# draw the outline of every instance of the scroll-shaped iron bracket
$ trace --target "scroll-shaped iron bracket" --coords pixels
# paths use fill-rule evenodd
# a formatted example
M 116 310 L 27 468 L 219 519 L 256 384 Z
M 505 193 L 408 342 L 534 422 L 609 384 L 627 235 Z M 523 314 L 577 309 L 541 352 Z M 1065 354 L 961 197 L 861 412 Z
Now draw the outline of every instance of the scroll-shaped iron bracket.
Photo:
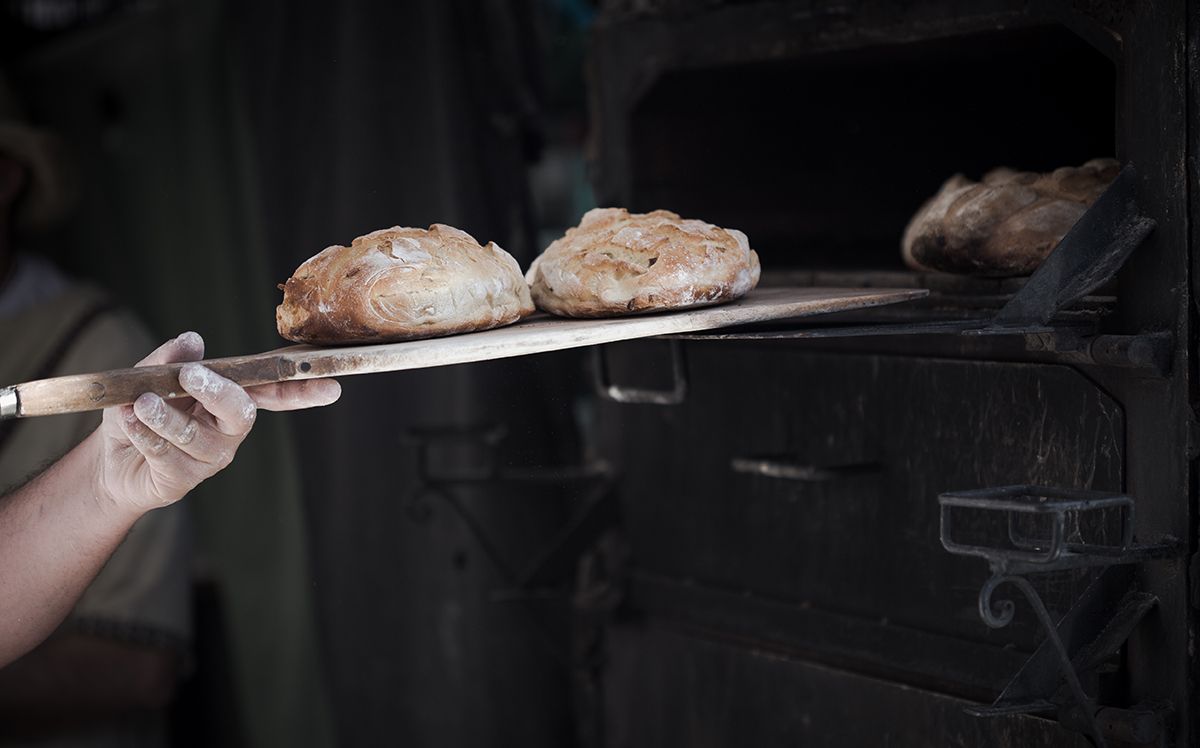
M 940 496 L 942 546 L 952 553 L 979 557 L 988 561 L 992 574 L 979 592 L 979 614 L 986 625 L 999 630 L 1014 619 L 1015 602 L 997 597 L 997 590 L 1006 584 L 1017 588 L 1028 601 L 1047 637 L 992 706 L 967 709 L 978 716 L 1055 713 L 1064 725 L 1085 735 L 1095 746 L 1107 746 L 1105 736 L 1145 726 L 1144 712 L 1107 707 L 1102 710 L 1084 688 L 1085 679 L 1125 642 L 1145 614 L 1158 602 L 1153 596 L 1133 590 L 1132 564 L 1177 553 L 1180 544 L 1136 545 L 1133 538 L 1134 502 L 1130 495 L 1021 485 L 945 493 Z M 1109 567 L 1089 587 L 1062 621 L 1055 621 L 1026 575 L 1091 567 Z M 981 521 L 974 529 L 1003 526 L 1006 537 L 996 543 L 987 538 L 964 539 L 955 520 L 958 512 L 974 512 Z
M 668 390 L 660 390 L 619 386 L 612 383 L 606 355 L 606 346 L 598 346 L 593 348 L 592 368 L 595 390 L 600 397 L 613 402 L 628 404 L 679 405 L 686 400 L 688 389 L 687 371 L 682 346 L 679 340 L 667 339 L 671 359 L 672 387 Z
M 1137 176 L 1133 166 L 1126 165 L 1106 190 L 1074 225 L 1025 284 L 994 317 L 990 325 L 976 332 L 1010 334 L 1015 330 L 1046 328 L 1057 313 L 1112 280 L 1133 252 L 1155 228 L 1156 222 L 1142 214 L 1136 198 Z

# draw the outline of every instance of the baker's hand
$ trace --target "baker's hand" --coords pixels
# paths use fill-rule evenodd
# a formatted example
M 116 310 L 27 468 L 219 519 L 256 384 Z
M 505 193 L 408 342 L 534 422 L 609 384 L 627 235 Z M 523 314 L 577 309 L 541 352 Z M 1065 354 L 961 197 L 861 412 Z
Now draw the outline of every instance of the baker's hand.
M 317 379 L 244 388 L 197 363 L 183 366 L 178 380 L 190 397 L 167 401 L 152 393 L 143 394 L 131 405 L 105 409 L 102 424 L 96 435 L 100 443 L 98 462 L 98 493 L 119 508 L 140 512 L 174 503 L 201 482 L 228 466 L 255 422 L 257 409 L 288 410 L 327 405 L 339 399 L 340 385 L 335 380 Z M 200 335 L 189 331 L 164 344 L 139 363 L 138 367 L 203 359 L 204 343 Z

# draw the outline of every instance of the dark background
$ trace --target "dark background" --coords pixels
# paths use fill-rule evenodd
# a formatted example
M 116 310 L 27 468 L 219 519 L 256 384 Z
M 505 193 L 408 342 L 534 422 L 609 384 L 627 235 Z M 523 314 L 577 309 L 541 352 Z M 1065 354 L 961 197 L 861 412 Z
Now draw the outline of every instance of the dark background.
M 318 3 L 221 1 L 63 2 L 32 0 L 0 3 L 0 55 L 36 122 L 57 131 L 70 146 L 83 190 L 73 218 L 56 232 L 23 240 L 70 272 L 105 284 L 162 338 L 192 328 L 206 336 L 209 356 L 277 348 L 273 311 L 280 283 L 309 255 L 377 228 L 448 223 L 506 248 L 526 266 L 546 236 L 557 235 L 591 205 L 582 167 L 584 116 L 582 49 L 591 9 L 587 4 L 482 0 Z M 574 423 L 577 355 L 346 380 L 340 408 L 263 418 L 235 465 L 189 499 L 201 533 L 200 571 L 218 590 L 216 662 L 199 662 L 209 690 L 231 689 L 233 696 L 192 691 L 191 725 L 207 726 L 210 744 L 287 745 L 561 745 L 570 741 L 565 618 L 531 621 L 527 604 L 492 601 L 560 526 L 571 487 L 454 490 L 455 496 L 427 495 L 418 462 L 424 444 L 450 433 L 451 464 L 477 458 L 482 434 L 499 431 L 496 464 L 537 470 L 581 461 Z

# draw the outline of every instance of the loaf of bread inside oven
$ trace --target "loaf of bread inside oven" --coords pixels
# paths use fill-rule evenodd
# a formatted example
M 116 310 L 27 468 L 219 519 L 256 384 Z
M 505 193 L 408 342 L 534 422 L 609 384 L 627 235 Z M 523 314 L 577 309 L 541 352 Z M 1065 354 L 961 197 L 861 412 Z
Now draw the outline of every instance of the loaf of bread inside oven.
M 1114 159 L 1096 159 L 1077 167 L 1065 167 L 1043 174 L 999 168 L 987 173 L 979 183 L 958 174 L 946 181 L 936 195 L 918 210 L 904 232 L 902 244 L 903 258 L 910 267 L 990 277 L 1018 276 L 1032 273 L 1088 208 L 1111 183 L 1121 167 Z

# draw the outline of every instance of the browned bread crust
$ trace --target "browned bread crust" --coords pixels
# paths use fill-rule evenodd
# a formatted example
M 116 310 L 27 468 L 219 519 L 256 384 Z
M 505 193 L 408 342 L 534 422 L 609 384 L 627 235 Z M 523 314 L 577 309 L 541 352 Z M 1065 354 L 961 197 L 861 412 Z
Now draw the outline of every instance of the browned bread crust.
M 1114 159 L 1095 159 L 1077 168 L 1064 167 L 1047 174 L 996 169 L 986 174 L 980 184 L 957 174 L 944 183 L 938 193 L 919 209 L 904 232 L 902 247 L 904 258 L 909 267 L 992 277 L 1027 275 L 1033 272 L 1092 203 L 1111 183 L 1121 167 Z
M 487 329 L 509 324 L 535 311 L 517 261 L 493 242 L 481 247 L 467 232 L 436 223 L 427 230 L 397 227 L 377 231 L 355 239 L 349 247 L 331 246 L 303 263 L 283 286 L 284 300 L 277 308 L 277 325 L 280 335 L 292 341 L 317 344 L 372 343 L 431 337 Z
M 591 209 L 578 226 L 568 230 L 565 236 L 552 243 L 532 264 L 526 276 L 537 308 L 558 315 L 573 317 L 599 317 L 709 305 L 736 299 L 751 290 L 760 278 L 759 260 L 743 232 L 719 227 L 662 210 L 644 214 L 631 214 L 623 208 Z

